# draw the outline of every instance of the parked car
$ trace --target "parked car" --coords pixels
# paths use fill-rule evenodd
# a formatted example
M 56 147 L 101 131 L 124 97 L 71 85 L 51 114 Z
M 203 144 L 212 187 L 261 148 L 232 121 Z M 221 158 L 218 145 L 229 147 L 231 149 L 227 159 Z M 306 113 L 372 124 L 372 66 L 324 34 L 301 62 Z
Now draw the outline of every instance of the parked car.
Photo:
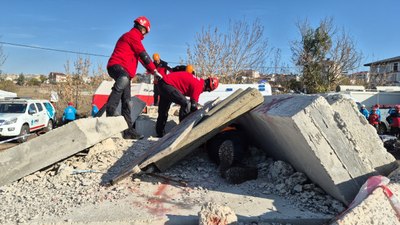
M 36 132 L 41 130 L 48 131 L 53 129 L 56 116 L 56 111 L 52 104 L 47 100 L 20 99 L 16 98 L 17 99 L 1 100 L 0 103 L 0 137 L 13 137 L 22 136 L 18 140 L 18 142 L 25 142 L 28 138 L 28 133 Z

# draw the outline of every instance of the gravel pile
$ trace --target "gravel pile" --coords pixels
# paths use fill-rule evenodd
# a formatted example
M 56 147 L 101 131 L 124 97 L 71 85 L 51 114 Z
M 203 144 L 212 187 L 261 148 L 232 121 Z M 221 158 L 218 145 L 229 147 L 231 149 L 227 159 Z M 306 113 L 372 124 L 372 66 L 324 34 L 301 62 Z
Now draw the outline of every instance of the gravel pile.
M 135 179 L 125 179 L 124 183 L 112 186 L 104 185 L 112 176 L 119 173 L 128 163 L 141 154 L 158 139 L 151 138 L 135 141 L 122 139 L 119 135 L 100 143 L 85 151 L 26 177 L 9 185 L 0 187 L 0 207 L 2 211 L 0 215 L 0 224 L 15 223 L 28 223 L 50 215 L 62 217 L 71 208 L 90 204 L 95 205 L 104 201 L 114 201 L 124 198 L 132 193 L 130 189 L 133 183 L 141 183 L 144 176 L 149 180 L 147 174 Z M 206 192 L 210 190 L 226 190 L 234 188 L 244 194 L 260 197 L 267 197 L 272 194 L 283 196 L 296 206 L 305 210 L 322 213 L 329 215 L 336 215 L 345 209 L 341 203 L 328 195 L 321 189 L 310 181 L 304 174 L 295 171 L 289 164 L 269 158 L 259 149 L 251 148 L 251 157 L 245 162 L 250 165 L 255 165 L 259 168 L 258 179 L 235 185 L 229 184 L 219 175 L 217 166 L 210 161 L 205 153 L 201 150 L 183 160 L 160 175 L 168 177 L 173 181 L 189 184 L 193 189 Z M 154 182 L 159 182 L 160 178 L 152 177 Z

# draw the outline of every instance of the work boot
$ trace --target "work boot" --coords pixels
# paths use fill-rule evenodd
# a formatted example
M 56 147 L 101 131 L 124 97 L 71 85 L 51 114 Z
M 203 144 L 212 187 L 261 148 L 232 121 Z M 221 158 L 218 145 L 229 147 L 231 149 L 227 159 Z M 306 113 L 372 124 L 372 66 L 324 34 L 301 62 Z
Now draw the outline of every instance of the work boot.
M 145 136 L 137 132 L 134 128 L 131 128 L 126 130 L 123 133 L 123 138 L 126 139 L 143 139 L 144 137 Z
M 234 150 L 233 142 L 230 140 L 225 140 L 220 146 L 220 147 L 218 150 L 219 162 L 220 160 L 219 170 L 222 177 L 225 177 L 225 172 L 228 168 L 232 166 L 235 157 Z

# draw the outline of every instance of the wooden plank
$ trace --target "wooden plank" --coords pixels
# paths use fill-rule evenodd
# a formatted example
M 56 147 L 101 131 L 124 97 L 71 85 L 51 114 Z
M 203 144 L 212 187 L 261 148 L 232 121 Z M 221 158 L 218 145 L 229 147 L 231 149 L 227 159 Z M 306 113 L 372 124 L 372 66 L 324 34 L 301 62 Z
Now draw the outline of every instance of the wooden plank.
M 211 116 L 204 120 L 192 129 L 182 142 L 167 156 L 159 159 L 158 161 L 154 161 L 154 165 L 161 171 L 165 171 L 165 170 L 191 153 L 209 139 L 219 132 L 221 128 L 229 124 L 242 115 L 250 111 L 264 102 L 264 98 L 258 90 L 253 88 L 247 88 L 247 89 L 234 98 L 232 99 L 228 99 L 227 102 L 220 102 L 225 106 L 214 112 Z
M 9 149 L 0 152 L 0 186 L 7 184 L 39 170 L 55 163 L 79 152 L 126 129 L 127 126 L 123 116 L 118 117 L 92 118 L 78 119 L 56 129 L 50 131 L 33 139 Z
M 161 138 L 147 151 L 136 159 L 122 170 L 122 172 L 113 177 L 109 182 L 112 185 L 117 183 L 130 175 L 140 173 L 145 166 L 141 165 L 144 161 L 158 154 L 164 155 L 163 151 L 168 150 L 172 147 L 173 148 L 179 144 L 187 135 L 193 127 L 204 115 L 207 112 L 214 106 L 218 99 L 208 103 L 202 108 L 191 114 L 180 123 L 176 126 L 171 129 L 166 135 Z

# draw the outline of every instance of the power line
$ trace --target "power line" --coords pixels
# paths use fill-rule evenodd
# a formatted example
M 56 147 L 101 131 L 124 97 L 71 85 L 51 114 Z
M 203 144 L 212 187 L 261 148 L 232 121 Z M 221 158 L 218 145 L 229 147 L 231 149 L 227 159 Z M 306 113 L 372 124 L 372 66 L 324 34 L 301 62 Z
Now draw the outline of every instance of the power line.
M 79 52 L 75 51 L 67 50 L 57 49 L 44 47 L 40 47 L 29 45 L 13 43 L 0 41 L 0 44 L 3 44 L 8 45 L 21 47 L 28 48 L 43 50 L 59 52 L 69 53 L 85 55 L 91 56 L 104 57 L 111 57 L 107 55 L 106 55 L 90 53 Z
M 20 47 L 35 49 L 51 51 L 67 53 L 79 54 L 84 55 L 102 57 L 110 57 L 109 55 L 105 55 L 92 53 L 87 53 L 74 51 L 68 50 L 58 49 L 45 47 L 41 47 L 23 44 L 13 43 L 0 41 L 0 44 L 2 44 Z M 277 68 L 284 69 L 292 69 L 297 67 L 283 66 L 274 67 L 272 66 L 261 66 L 260 69 L 279 69 Z M 169 64 L 179 65 L 183 63 L 175 62 L 169 62 Z

